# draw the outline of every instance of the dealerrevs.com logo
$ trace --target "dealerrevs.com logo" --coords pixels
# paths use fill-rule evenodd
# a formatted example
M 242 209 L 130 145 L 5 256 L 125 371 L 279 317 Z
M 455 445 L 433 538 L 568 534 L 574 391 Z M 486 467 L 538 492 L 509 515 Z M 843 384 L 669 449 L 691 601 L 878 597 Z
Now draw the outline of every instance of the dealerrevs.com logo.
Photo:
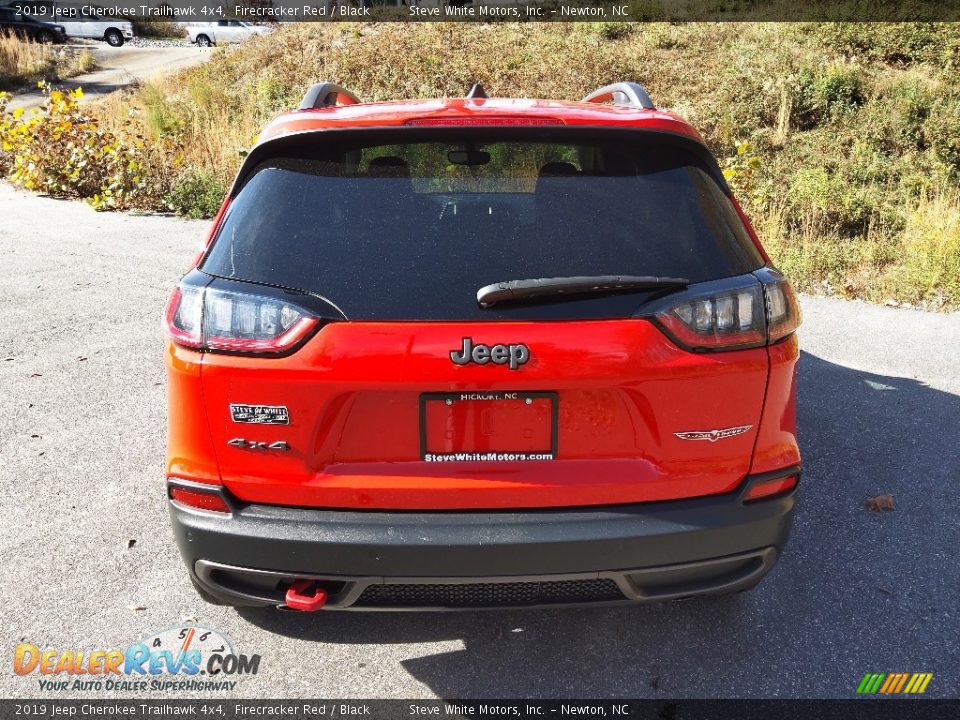
M 152 635 L 124 649 L 116 648 L 83 650 L 75 649 L 42 649 L 37 644 L 23 643 L 16 646 L 14 654 L 14 673 L 21 676 L 36 676 L 41 691 L 77 691 L 166 692 L 233 691 L 239 682 L 238 677 L 256 675 L 259 671 L 261 656 L 236 653 L 230 640 L 219 632 L 198 626 L 186 625 L 171 628 Z

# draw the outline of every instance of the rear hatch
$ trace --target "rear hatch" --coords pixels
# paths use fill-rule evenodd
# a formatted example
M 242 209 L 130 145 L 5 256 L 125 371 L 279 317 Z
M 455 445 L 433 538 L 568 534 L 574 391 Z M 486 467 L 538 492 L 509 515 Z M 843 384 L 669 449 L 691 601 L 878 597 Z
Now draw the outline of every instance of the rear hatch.
M 696 331 L 708 296 L 705 322 L 722 323 L 728 315 L 741 331 L 763 310 L 754 274 L 764 263 L 737 215 L 715 164 L 700 145 L 659 133 L 547 129 L 410 128 L 401 131 L 323 132 L 267 143 L 246 163 L 210 251 L 184 284 L 206 290 L 204 329 L 230 351 L 205 353 L 200 376 L 223 482 L 241 500 L 299 506 L 413 509 L 549 507 L 655 501 L 729 492 L 747 475 L 766 385 L 767 349 L 734 332 L 723 352 L 693 352 L 664 319 L 665 307 Z M 276 318 L 317 320 L 274 355 L 255 341 Z M 501 282 L 591 277 L 586 283 Z M 720 292 L 732 297 L 729 308 L 714 297 Z

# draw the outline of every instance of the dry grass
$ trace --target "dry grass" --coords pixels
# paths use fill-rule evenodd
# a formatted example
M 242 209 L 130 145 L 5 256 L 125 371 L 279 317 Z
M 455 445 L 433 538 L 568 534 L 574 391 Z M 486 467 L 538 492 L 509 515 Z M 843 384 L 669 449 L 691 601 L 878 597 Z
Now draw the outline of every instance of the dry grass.
M 792 228 L 787 211 L 782 206 L 772 208 L 765 214 L 754 216 L 754 221 L 768 251 L 778 264 L 803 290 L 885 303 L 893 301 L 938 310 L 957 309 L 960 304 L 960 189 L 955 187 L 930 195 L 923 195 L 904 211 L 906 218 L 902 230 L 892 230 L 871 225 L 862 235 L 850 238 L 823 231 L 813 209 Z
M 71 49 L 20 41 L 16 39 L 0 36 L 0 89 L 12 89 L 18 86 L 43 80 L 54 81 L 68 78 L 93 70 L 96 66 L 93 56 L 86 50 L 77 51 Z
M 922 198 L 910 211 L 901 237 L 897 262 L 890 265 L 881 282 L 883 293 L 889 297 L 898 297 L 914 303 L 926 303 L 938 307 L 955 306 L 960 295 L 960 190 L 955 189 L 951 192 Z

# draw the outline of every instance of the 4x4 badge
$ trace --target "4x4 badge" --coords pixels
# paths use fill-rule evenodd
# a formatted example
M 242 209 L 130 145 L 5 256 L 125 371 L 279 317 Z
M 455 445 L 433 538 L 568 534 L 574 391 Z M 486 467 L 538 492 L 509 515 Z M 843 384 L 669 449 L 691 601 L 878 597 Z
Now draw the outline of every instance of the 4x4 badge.
M 711 442 L 743 434 L 751 429 L 753 425 L 747 425 L 727 428 L 704 431 L 695 431 L 679 432 L 673 433 L 679 438 L 686 440 L 705 440 Z
M 270 443 L 260 441 L 248 440 L 241 438 L 235 438 L 228 441 L 227 444 L 234 447 L 242 449 L 267 450 L 274 450 L 285 451 L 289 450 L 289 444 L 285 441 L 277 441 Z
M 472 338 L 464 336 L 462 348 L 450 351 L 450 360 L 457 365 L 465 365 L 472 362 L 479 365 L 484 365 L 490 363 L 501 365 L 507 364 L 510 370 L 516 370 L 530 359 L 530 349 L 524 344 L 498 344 L 491 346 L 480 344 L 474 345 Z

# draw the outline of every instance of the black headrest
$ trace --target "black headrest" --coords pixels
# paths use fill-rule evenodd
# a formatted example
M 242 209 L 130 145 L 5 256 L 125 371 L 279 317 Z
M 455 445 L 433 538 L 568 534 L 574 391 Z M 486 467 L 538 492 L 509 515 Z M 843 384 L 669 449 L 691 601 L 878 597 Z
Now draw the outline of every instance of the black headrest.
M 579 174 L 577 168 L 572 164 L 568 162 L 553 161 L 545 164 L 540 168 L 539 177 L 571 177 Z
M 409 164 L 402 158 L 395 156 L 381 156 L 373 159 L 369 162 L 368 169 L 368 175 L 375 177 L 383 177 L 410 178 Z

